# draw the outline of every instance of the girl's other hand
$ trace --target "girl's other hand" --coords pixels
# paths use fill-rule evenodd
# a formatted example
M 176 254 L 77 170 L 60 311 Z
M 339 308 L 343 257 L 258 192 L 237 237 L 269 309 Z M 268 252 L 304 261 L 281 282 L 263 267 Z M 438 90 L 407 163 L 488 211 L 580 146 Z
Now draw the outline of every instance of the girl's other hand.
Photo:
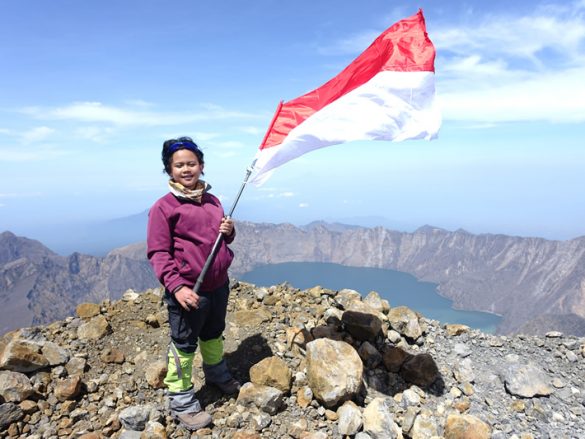
M 197 309 L 199 305 L 200 298 L 190 287 L 184 286 L 178 290 L 174 293 L 175 297 L 183 309 L 184 308 L 187 312 L 193 309 Z
M 231 236 L 234 230 L 234 223 L 232 219 L 228 217 L 223 217 L 219 229 L 220 233 L 221 233 L 226 236 Z

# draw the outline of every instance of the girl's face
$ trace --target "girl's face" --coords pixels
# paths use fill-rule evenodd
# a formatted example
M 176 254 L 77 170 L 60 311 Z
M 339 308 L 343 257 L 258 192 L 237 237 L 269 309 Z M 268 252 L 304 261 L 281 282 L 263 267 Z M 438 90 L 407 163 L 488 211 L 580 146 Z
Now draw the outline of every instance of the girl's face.
M 173 154 L 171 160 L 171 176 L 174 181 L 181 184 L 188 189 L 195 189 L 197 183 L 203 170 L 203 165 L 200 164 L 198 159 L 194 152 L 186 149 L 182 149 Z

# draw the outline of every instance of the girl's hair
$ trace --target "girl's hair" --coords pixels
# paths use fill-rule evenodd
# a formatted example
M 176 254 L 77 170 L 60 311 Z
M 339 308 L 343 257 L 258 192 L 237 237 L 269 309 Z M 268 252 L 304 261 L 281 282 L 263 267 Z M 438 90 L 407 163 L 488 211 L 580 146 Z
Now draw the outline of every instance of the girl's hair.
M 196 156 L 200 165 L 204 165 L 204 155 L 195 142 L 189 137 L 178 137 L 180 138 L 167 140 L 163 143 L 162 154 L 161 154 L 164 167 L 163 172 L 165 172 L 169 175 L 171 175 L 171 167 L 172 157 L 174 153 L 180 150 L 185 149 L 192 151 Z

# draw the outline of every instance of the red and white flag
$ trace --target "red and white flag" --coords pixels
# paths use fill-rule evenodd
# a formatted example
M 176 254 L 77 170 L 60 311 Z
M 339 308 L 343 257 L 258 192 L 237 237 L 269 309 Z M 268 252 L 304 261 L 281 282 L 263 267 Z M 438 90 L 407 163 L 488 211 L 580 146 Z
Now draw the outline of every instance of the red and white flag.
M 270 171 L 286 162 L 315 149 L 346 142 L 360 140 L 375 140 L 398 141 L 410 139 L 429 139 L 435 138 L 441 123 L 440 113 L 435 105 L 434 67 L 435 49 L 427 34 L 422 9 L 417 14 L 396 23 L 384 32 L 359 56 L 339 74 L 320 87 L 304 95 L 285 103 L 281 102 L 256 156 L 255 173 L 251 181 L 260 184 L 268 178 Z

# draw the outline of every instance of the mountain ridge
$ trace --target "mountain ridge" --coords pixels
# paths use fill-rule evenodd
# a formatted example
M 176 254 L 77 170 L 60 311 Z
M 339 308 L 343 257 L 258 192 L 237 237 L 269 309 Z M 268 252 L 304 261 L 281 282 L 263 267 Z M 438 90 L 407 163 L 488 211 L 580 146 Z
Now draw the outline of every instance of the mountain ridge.
M 400 232 L 377 227 L 372 229 L 319 222 L 301 228 L 290 224 L 250 223 L 238 222 L 236 239 L 232 247 L 237 255 L 230 271 L 235 278 L 259 265 L 283 262 L 330 262 L 344 265 L 392 269 L 412 274 L 420 280 L 437 283 L 439 293 L 452 300 L 455 308 L 496 313 L 503 316 L 499 333 L 511 333 L 527 328 L 538 329 L 531 321 L 546 314 L 547 327 L 540 328 L 539 334 L 554 328 L 569 333 L 582 334 L 585 315 L 585 236 L 565 241 L 553 241 L 542 238 L 526 238 L 495 234 L 474 235 L 462 229 L 453 232 L 427 225 L 412 232 Z M 35 257 L 0 265 L 0 301 L 8 302 L 8 283 L 22 279 L 11 293 L 25 294 L 29 301 L 27 308 L 35 315 L 31 323 L 43 323 L 63 317 L 80 301 L 118 298 L 128 288 L 144 289 L 158 285 L 146 259 L 145 243 L 136 243 L 112 250 L 104 258 L 75 253 L 65 258 L 48 251 L 44 253 L 28 239 L 23 245 L 34 249 Z M 15 240 L 14 235 L 1 234 L 0 238 Z M 59 292 L 68 291 L 67 297 L 59 299 Z

